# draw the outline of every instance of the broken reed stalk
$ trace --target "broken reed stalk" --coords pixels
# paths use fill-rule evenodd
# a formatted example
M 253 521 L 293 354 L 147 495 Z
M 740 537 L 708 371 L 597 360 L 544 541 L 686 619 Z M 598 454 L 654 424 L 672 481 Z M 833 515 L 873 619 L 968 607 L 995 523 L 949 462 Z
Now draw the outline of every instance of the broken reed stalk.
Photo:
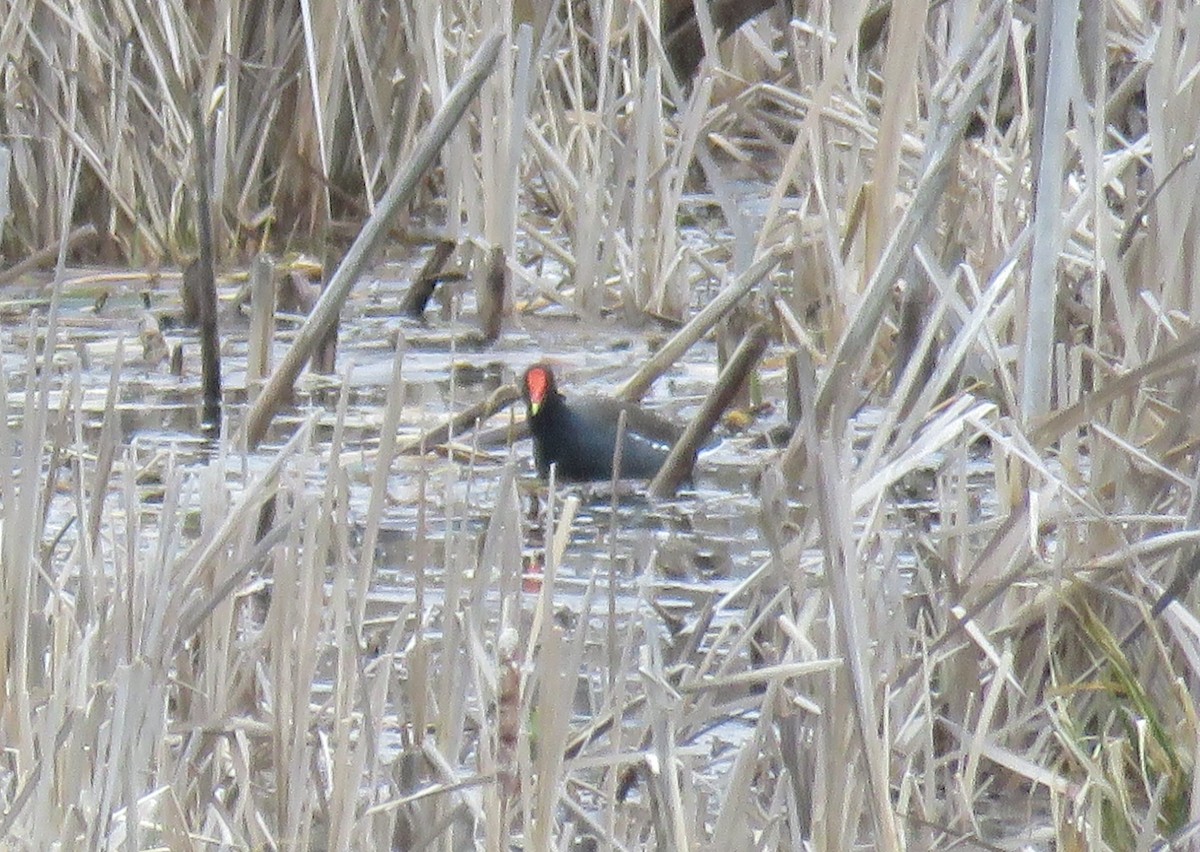
M 735 280 L 731 283 L 662 346 L 616 393 L 619 398 L 632 401 L 640 399 L 650 387 L 654 380 L 678 360 L 693 344 L 704 336 L 717 322 L 791 251 L 790 240 L 772 247 Z
M 614 451 L 612 457 L 612 471 L 610 479 L 610 485 L 613 489 L 612 504 L 610 508 L 614 517 L 614 524 L 617 509 L 616 500 L 617 493 L 616 488 L 620 479 L 621 465 L 623 458 L 623 447 L 626 435 L 628 409 L 622 408 L 619 412 L 618 417 L 616 437 L 614 444 Z
M 202 275 L 199 259 L 193 259 L 183 270 L 180 277 L 180 288 L 181 310 L 180 320 L 183 325 L 190 328 L 197 328 L 200 324 L 202 308 Z
M 336 323 L 342 306 L 352 287 L 371 259 L 387 232 L 388 222 L 416 191 L 419 181 L 461 119 L 493 67 L 504 39 L 502 33 L 494 33 L 484 40 L 476 54 L 417 144 L 410 160 L 392 181 L 371 218 L 367 221 L 334 274 L 317 305 L 297 334 L 292 346 L 272 375 L 248 414 L 245 426 L 245 444 L 250 449 L 255 448 L 262 439 L 275 412 L 290 396 L 295 379 L 313 351 Z
M 479 317 L 483 341 L 488 344 L 494 343 L 500 335 L 507 291 L 510 277 L 503 246 L 494 246 L 489 253 L 488 262 L 483 289 L 479 301 Z
M 804 408 L 804 399 L 816 399 L 817 376 L 811 353 L 802 347 L 794 351 L 789 359 L 789 384 L 795 383 L 796 406 L 799 417 L 793 426 L 792 434 L 780 458 L 778 467 L 790 489 L 796 488 L 803 480 L 808 461 L 809 442 L 807 434 L 815 429 L 805 427 L 806 418 L 817 417 L 816 411 Z
M 761 358 L 770 340 L 769 329 L 765 323 L 759 323 L 749 329 L 699 410 L 690 422 L 684 433 L 672 448 L 665 462 L 650 484 L 648 492 L 652 499 L 663 499 L 672 496 L 691 473 L 699 447 L 710 434 L 718 419 L 732 401 L 748 375 Z
M 309 368 L 316 374 L 331 375 L 335 372 L 338 337 L 338 323 L 333 323 L 324 338 L 318 342 L 309 360 Z M 302 297 L 303 313 L 308 316 L 318 303 L 322 289 L 321 285 L 311 282 L 302 274 L 293 270 L 287 277 L 297 288 Z
M 196 271 L 198 285 L 203 401 L 203 427 L 214 433 L 219 432 L 221 417 L 221 385 L 220 356 L 210 190 L 210 155 L 203 111 L 202 93 L 193 97 L 192 126 L 196 155 L 196 218 L 199 249 Z
M 121 441 L 121 427 L 118 412 L 124 351 L 124 338 L 118 338 L 112 365 L 99 442 L 97 449 L 95 476 L 97 481 L 108 482 L 111 476 L 118 445 Z M 105 501 L 109 493 L 106 488 L 97 488 L 92 491 L 89 510 L 88 533 L 93 548 L 97 548 L 100 533 Z
M 419 320 L 423 315 L 429 300 L 433 295 L 438 284 L 444 280 L 440 273 L 456 247 L 456 241 L 448 239 L 442 239 L 435 244 L 432 252 L 416 278 L 409 287 L 400 304 L 400 314 Z
M 794 351 L 786 355 L 786 382 L 785 386 L 786 402 L 786 422 L 794 428 L 801 418 L 802 407 L 800 389 L 800 362 L 799 357 Z
M 522 396 L 513 385 L 506 384 L 496 389 L 490 397 L 448 418 L 440 425 L 425 431 L 396 447 L 396 454 L 407 454 L 435 447 L 449 439 L 450 435 L 456 435 L 506 408 Z
M 251 308 L 247 363 L 247 380 L 251 383 L 258 383 L 270 374 L 270 355 L 275 304 L 274 265 L 268 256 L 259 253 L 252 265 L 250 275 L 251 297 Z

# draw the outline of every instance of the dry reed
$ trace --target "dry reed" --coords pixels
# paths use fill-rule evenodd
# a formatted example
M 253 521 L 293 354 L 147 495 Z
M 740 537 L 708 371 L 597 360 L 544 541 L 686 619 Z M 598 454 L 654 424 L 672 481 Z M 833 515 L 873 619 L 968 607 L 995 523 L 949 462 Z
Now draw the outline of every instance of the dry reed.
M 803 20 L 763 15 L 680 82 L 659 39 L 660 2 L 501 5 L 459 0 L 446 4 L 226 3 L 218 21 L 184 4 L 11 4 L 0 34 L 8 64 L 3 126 L 12 165 L 5 254 L 58 257 L 48 312 L 3 325 L 0 379 L 0 830 L 9 846 L 108 848 L 565 848 L 585 836 L 593 848 L 1155 848 L 1193 844 L 1199 819 L 1197 589 L 1185 580 L 1197 548 L 1196 308 L 1197 18 L 1189 4 L 967 3 L 894 2 L 886 42 L 859 39 L 878 20 L 860 4 L 812 2 Z M 253 457 L 222 434 L 204 459 L 121 432 L 128 343 L 104 349 L 108 386 L 96 395 L 62 323 L 67 257 L 89 221 L 130 261 L 187 258 L 195 249 L 192 102 L 214 129 L 213 202 L 217 251 L 228 263 L 246 243 L 310 244 L 373 212 L 474 53 L 493 30 L 504 35 L 497 72 L 446 145 L 436 175 L 412 186 L 411 209 L 477 259 L 503 249 L 517 306 L 534 313 L 552 303 L 588 320 L 614 312 L 694 319 L 667 361 L 727 308 L 702 309 L 712 288 L 773 306 L 797 352 L 802 413 L 788 448 L 755 469 L 768 552 L 730 589 L 675 617 L 662 605 L 658 549 L 638 557 L 629 613 L 617 612 L 614 569 L 596 572 L 569 614 L 555 608 L 581 505 L 550 491 L 544 547 L 530 548 L 515 463 L 490 480 L 467 466 L 402 455 L 404 347 L 396 355 L 372 471 L 363 483 L 347 419 L 349 383 L 285 445 Z M 369 610 L 385 516 L 398 480 L 411 510 L 412 597 L 382 616 Z M 929 285 L 909 361 L 892 369 L 896 288 Z M 538 594 L 522 591 L 533 549 L 545 567 Z M 766 198 L 761 210 L 741 203 L 747 180 Z M 265 538 L 257 520 L 271 498 L 276 518 Z M 637 397 L 659 364 L 625 386 Z M 697 22 L 706 45 L 718 40 L 705 14 Z

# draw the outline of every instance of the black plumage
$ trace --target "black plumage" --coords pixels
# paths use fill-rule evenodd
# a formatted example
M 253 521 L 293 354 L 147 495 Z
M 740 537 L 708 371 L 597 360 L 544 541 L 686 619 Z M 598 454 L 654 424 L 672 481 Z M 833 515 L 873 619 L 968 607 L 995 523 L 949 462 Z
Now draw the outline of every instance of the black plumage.
M 598 481 L 611 479 L 621 411 L 626 412 L 619 479 L 650 479 L 659 471 L 680 431 L 669 421 L 632 403 L 606 398 L 581 398 L 568 401 L 558 389 L 552 369 L 544 364 L 536 364 L 526 371 L 522 380 L 522 392 L 527 405 L 528 420 L 534 444 L 534 457 L 539 474 L 547 479 L 551 464 L 557 464 L 557 479 L 567 481 Z

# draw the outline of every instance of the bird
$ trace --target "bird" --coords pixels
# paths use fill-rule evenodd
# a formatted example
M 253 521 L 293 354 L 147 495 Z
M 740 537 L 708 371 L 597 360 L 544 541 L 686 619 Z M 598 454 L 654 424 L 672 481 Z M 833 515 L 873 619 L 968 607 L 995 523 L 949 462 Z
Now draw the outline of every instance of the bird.
M 548 479 L 552 465 L 556 465 L 556 478 L 560 481 L 586 482 L 612 480 L 621 411 L 626 412 L 618 479 L 652 479 L 666 459 L 681 431 L 670 421 L 633 403 L 610 398 L 591 397 L 569 400 L 559 391 L 553 369 L 543 361 L 530 367 L 523 374 L 521 390 L 527 407 L 527 419 L 533 440 L 535 465 L 542 479 Z

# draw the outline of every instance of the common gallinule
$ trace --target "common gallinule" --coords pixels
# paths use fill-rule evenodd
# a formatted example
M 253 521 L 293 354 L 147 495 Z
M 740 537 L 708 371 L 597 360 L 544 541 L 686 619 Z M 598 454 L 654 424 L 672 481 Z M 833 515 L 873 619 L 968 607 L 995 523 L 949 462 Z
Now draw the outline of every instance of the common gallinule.
M 557 464 L 557 479 L 572 481 L 599 481 L 611 479 L 621 411 L 626 412 L 619 478 L 650 479 L 657 473 L 679 435 L 677 428 L 667 420 L 634 404 L 609 398 L 585 398 L 568 401 L 558 390 L 553 370 L 547 364 L 535 364 L 526 371 L 522 380 L 522 392 L 527 405 L 528 419 L 534 445 L 534 458 L 541 478 L 548 478 L 551 464 Z

